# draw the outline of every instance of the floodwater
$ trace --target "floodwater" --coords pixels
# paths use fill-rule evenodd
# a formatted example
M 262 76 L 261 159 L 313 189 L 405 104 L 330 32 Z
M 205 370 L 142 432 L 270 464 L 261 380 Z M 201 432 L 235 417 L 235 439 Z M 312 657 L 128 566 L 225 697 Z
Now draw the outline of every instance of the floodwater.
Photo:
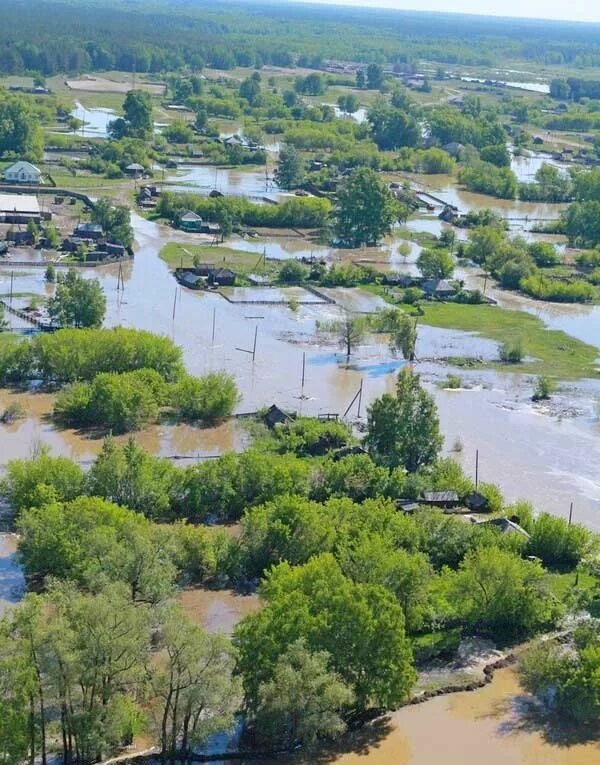
M 479 690 L 438 697 L 420 705 L 405 707 L 393 714 L 385 721 L 379 721 L 356 735 L 357 750 L 327 760 L 342 765 L 361 763 L 368 765 L 431 765 L 442 762 L 451 765 L 473 765 L 482 762 L 488 765 L 596 765 L 600 760 L 600 746 L 599 742 L 570 743 L 567 732 L 561 729 L 560 723 L 549 725 L 537 720 L 531 711 L 531 699 L 520 687 L 515 669 L 511 668 L 498 671 L 491 683 Z M 352 741 L 344 742 L 350 748 Z
M 258 610 L 260 603 L 258 595 L 243 595 L 230 590 L 210 590 L 202 588 L 190 588 L 179 591 L 176 599 L 191 620 L 209 632 L 218 632 L 229 635 L 233 633 L 234 628 L 242 618 Z
M 230 303 L 217 293 L 188 291 L 177 286 L 166 264 L 157 255 L 165 241 L 191 242 L 195 238 L 133 215 L 137 244 L 135 260 L 124 267 L 125 291 L 117 291 L 118 265 L 85 272 L 86 278 L 98 278 L 107 293 L 107 326 L 134 326 L 170 336 L 182 348 L 187 369 L 194 375 L 224 369 L 233 375 L 242 395 L 238 410 L 246 413 L 272 403 L 309 415 L 344 413 L 363 383 L 361 417 L 370 401 L 393 388 L 395 376 L 404 363 L 390 352 L 385 336 L 369 336 L 348 361 L 334 339 L 316 331 L 316 324 L 341 317 L 341 305 L 299 305 L 296 311 L 281 305 L 251 305 Z M 497 353 L 495 343 L 463 333 L 421 326 L 417 350 L 418 370 L 436 397 L 448 450 L 459 437 L 464 447 L 460 457 L 468 471 L 473 474 L 475 449 L 480 449 L 481 478 L 499 483 L 508 498 L 528 497 L 538 507 L 564 516 L 572 499 L 575 503 L 576 518 L 599 529 L 600 509 L 600 434 L 596 401 L 600 394 L 599 383 L 571 383 L 558 400 L 561 409 L 545 411 L 530 404 L 533 383 L 530 377 L 468 370 L 458 370 L 469 390 L 446 392 L 436 386 L 453 368 L 434 359 L 465 356 L 494 359 Z M 42 417 L 51 404 L 37 413 L 31 401 L 27 419 L 0 429 L 2 455 L 27 456 L 38 438 L 49 444 L 53 450 L 84 460 L 91 458 L 100 444 L 70 432 L 58 432 Z M 162 427 L 150 430 L 144 445 L 160 454 L 194 454 L 199 450 L 209 454 L 244 446 L 239 437 L 223 430 L 214 443 L 204 442 L 211 432 L 185 426 L 174 430 Z M 337 289 L 329 292 L 342 305 L 354 311 L 373 311 L 382 306 L 381 299 L 365 291 Z M 45 293 L 43 268 L 15 272 L 15 292 Z M 385 260 L 385 248 L 352 252 L 353 259 Z M 253 348 L 255 330 L 257 339 L 255 359 L 247 351 Z M 357 401 L 347 416 L 358 416 Z M 0 268 L 0 278 L 6 281 L 10 273 Z M 302 379 L 303 356 L 306 360 L 304 387 Z M 412 261 L 419 249 L 415 248 L 406 259 Z M 212 343 L 213 315 L 215 319 L 215 339 Z
M 570 166 L 568 163 L 558 161 L 548 154 L 527 151 L 523 154 L 516 154 L 512 153 L 512 147 L 508 146 L 511 153 L 511 168 L 518 178 L 519 182 L 532 182 L 537 171 L 545 164 L 550 165 L 566 173 Z
M 291 196 L 280 190 L 269 172 L 264 168 L 259 169 L 253 168 L 243 169 L 202 165 L 189 165 L 181 164 L 176 172 L 166 177 L 165 181 L 167 190 L 179 192 L 194 192 L 208 195 L 214 189 L 226 195 L 247 197 L 259 202 L 264 197 L 278 199 Z
M 15 605 L 22 599 L 25 588 L 25 579 L 17 560 L 16 549 L 17 551 L 17 540 L 15 534 L 0 533 L 0 616 L 6 612 L 6 610 Z
M 537 93 L 546 94 L 550 94 L 550 86 L 544 82 L 527 82 L 513 81 L 491 80 L 492 84 L 513 89 L 523 90 Z M 458 79 L 465 82 L 474 82 L 484 84 L 489 81 L 484 78 L 466 76 L 462 76 Z
M 502 200 L 486 195 L 471 192 L 457 185 L 456 178 L 449 175 L 431 175 L 405 174 L 401 177 L 409 177 L 415 189 L 428 192 L 442 199 L 444 203 L 456 206 L 461 213 L 487 208 L 492 210 L 507 219 L 511 228 L 524 228 L 526 224 L 538 221 L 548 221 L 557 219 L 566 205 L 534 202 L 527 202 L 516 200 Z
M 114 110 L 106 108 L 85 108 L 81 103 L 77 102 L 75 108 L 70 115 L 86 123 L 77 132 L 80 136 L 91 138 L 107 138 L 109 125 L 117 116 Z
M 45 393 L 23 393 L 0 389 L 0 414 L 11 404 L 20 404 L 26 415 L 10 424 L 0 424 L 0 467 L 12 459 L 29 458 L 43 445 L 49 448 L 52 454 L 69 457 L 85 466 L 91 462 L 102 449 L 103 437 L 92 437 L 84 432 L 71 429 L 57 429 L 51 421 L 53 396 Z M 216 427 L 202 428 L 184 424 L 170 425 L 166 424 L 154 425 L 134 434 L 139 444 L 152 453 L 173 459 L 177 464 L 186 465 L 198 460 L 217 456 L 226 452 L 243 450 L 247 443 L 246 433 L 236 421 L 229 421 Z M 124 443 L 129 436 L 116 436 L 117 442 Z

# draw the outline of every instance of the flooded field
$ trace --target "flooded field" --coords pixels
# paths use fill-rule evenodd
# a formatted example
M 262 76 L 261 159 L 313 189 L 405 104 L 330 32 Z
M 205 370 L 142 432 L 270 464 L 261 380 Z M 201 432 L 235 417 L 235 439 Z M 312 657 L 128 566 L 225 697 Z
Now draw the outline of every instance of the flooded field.
M 204 165 L 189 165 L 181 164 L 176 172 L 166 177 L 165 181 L 167 190 L 176 191 L 187 191 L 204 194 L 216 190 L 226 195 L 243 196 L 259 201 L 265 196 L 274 199 L 291 195 L 279 189 L 272 177 L 272 173 L 266 173 L 265 169 L 234 169 L 225 167 L 221 168 Z
M 24 577 L 16 559 L 17 540 L 14 534 L 0 533 L 0 617 L 9 608 L 17 604 L 21 599 L 23 595 L 25 587 L 25 582 Z

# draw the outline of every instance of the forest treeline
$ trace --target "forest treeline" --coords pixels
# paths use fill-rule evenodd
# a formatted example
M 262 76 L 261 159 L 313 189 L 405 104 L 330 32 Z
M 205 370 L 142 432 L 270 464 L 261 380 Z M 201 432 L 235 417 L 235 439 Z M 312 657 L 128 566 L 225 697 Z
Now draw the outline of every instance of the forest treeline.
M 367 9 L 316 8 L 277 3 L 220 3 L 217 8 L 207 3 L 179 2 L 175 10 L 163 0 L 144 5 L 125 6 L 115 0 L 100 3 L 95 0 L 55 0 L 51 2 L 6 0 L 2 5 L 4 23 L 0 35 L 0 73 L 11 74 L 33 71 L 45 74 L 113 69 L 151 73 L 180 69 L 184 65 L 199 69 L 204 64 L 227 70 L 236 66 L 288 65 L 319 66 L 325 58 L 405 64 L 422 58 L 448 64 L 492 65 L 505 58 L 555 65 L 598 66 L 600 59 L 597 25 L 525 20 L 482 19 L 470 16 L 380 10 L 375 18 Z M 319 25 L 320 35 L 314 35 L 315 24 Z

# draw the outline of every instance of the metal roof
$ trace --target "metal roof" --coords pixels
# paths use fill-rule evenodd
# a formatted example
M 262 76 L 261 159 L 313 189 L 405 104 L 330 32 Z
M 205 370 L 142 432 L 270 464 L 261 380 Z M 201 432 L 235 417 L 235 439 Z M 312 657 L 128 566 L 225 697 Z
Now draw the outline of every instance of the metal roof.
M 10 212 L 24 214 L 28 213 L 39 214 L 40 211 L 37 197 L 33 195 L 7 194 L 0 194 L 0 212 L 6 213 Z

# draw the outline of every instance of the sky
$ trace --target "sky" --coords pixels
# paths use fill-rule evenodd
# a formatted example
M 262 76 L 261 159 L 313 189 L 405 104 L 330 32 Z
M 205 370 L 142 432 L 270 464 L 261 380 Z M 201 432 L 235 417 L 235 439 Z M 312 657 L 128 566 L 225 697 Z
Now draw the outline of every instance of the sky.
M 403 10 L 435 11 L 516 17 L 522 17 L 580 21 L 589 21 L 600 22 L 600 0 L 530 0 L 472 0 L 308 0 L 314 2 L 342 5 L 353 5 L 363 7 L 382 7 Z

